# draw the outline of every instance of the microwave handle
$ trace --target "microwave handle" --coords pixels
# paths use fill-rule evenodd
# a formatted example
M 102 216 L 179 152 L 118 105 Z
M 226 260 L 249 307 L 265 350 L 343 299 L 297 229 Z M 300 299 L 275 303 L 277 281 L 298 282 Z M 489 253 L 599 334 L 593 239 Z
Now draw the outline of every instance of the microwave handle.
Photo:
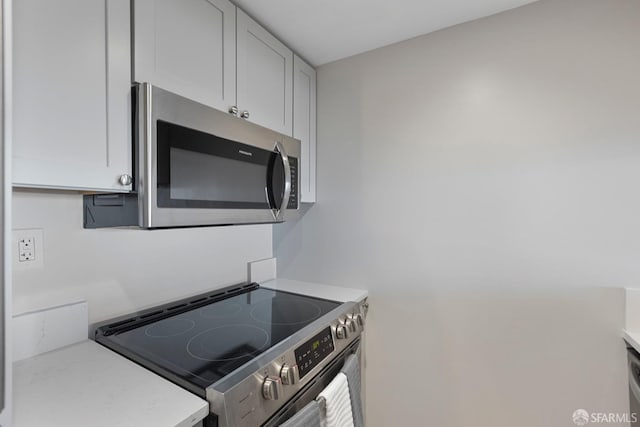
M 291 190 L 291 173 L 289 160 L 285 149 L 283 145 L 277 140 L 274 147 L 276 151 L 280 156 L 283 163 L 285 178 L 285 182 L 284 195 L 281 206 L 277 209 L 273 209 L 274 219 L 278 220 L 287 208 L 290 196 Z

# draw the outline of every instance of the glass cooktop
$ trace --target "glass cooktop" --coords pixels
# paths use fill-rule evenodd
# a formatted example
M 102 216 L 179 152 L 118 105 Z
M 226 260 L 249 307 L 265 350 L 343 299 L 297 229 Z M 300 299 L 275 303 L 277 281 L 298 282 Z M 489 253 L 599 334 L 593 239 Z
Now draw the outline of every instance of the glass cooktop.
M 256 286 L 232 296 L 209 303 L 201 299 L 168 308 L 164 307 L 146 314 L 99 328 L 96 334 L 97 341 L 195 392 L 204 396 L 204 389 L 309 324 L 340 305 L 341 303 L 286 292 L 260 288 Z

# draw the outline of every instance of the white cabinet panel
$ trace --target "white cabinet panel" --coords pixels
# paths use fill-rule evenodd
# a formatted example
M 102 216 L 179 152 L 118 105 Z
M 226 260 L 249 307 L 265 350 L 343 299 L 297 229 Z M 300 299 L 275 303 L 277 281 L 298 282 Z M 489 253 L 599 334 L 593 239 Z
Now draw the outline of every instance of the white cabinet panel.
M 148 82 L 164 89 L 221 110 L 227 111 L 236 102 L 236 34 L 235 29 L 236 7 L 226 0 L 134 0 L 134 80 L 138 82 Z
M 14 110 L 13 183 L 19 186 L 127 191 L 131 187 L 119 185 L 118 178 L 123 174 L 131 174 L 130 47 L 130 8 L 128 0 L 21 0 L 14 3 Z
M 293 137 L 301 141 L 301 202 L 316 202 L 316 71 L 297 56 L 294 56 L 294 90 Z
M 242 11 L 238 8 L 237 15 L 237 103 L 240 112 L 248 111 L 249 116 L 248 120 L 287 135 L 292 135 L 292 94 L 293 52 Z
M 13 326 L 11 322 L 12 304 L 12 289 L 11 270 L 13 254 L 13 242 L 10 237 L 12 226 L 11 222 L 12 198 L 10 185 L 11 179 L 11 142 L 10 127 L 6 127 L 6 118 L 10 117 L 11 103 L 10 91 L 6 94 L 5 84 L 10 83 L 11 73 L 7 73 L 11 66 L 11 36 L 7 37 L 4 31 L 6 22 L 10 22 L 10 16 L 6 15 L 8 1 L 0 1 L 0 426 L 10 426 L 12 422 L 13 402 L 13 391 L 12 378 L 13 374 L 11 353 L 12 351 L 11 340 L 13 333 Z

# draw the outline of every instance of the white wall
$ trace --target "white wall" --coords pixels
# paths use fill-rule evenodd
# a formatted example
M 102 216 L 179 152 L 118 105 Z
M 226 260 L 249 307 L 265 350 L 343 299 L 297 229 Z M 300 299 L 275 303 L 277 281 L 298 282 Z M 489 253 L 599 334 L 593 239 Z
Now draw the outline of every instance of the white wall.
M 371 296 L 368 349 L 368 426 L 571 426 L 573 410 L 627 412 L 625 348 L 620 333 L 624 319 L 623 293 L 618 287 L 640 284 L 640 3 L 636 0 L 545 0 L 507 12 L 319 67 L 318 74 L 318 201 L 298 222 L 274 226 L 274 247 L 281 276 L 369 289 Z
M 82 228 L 82 196 L 71 192 L 40 192 L 23 190 L 13 192 L 13 229 L 42 228 L 44 232 L 44 269 L 25 269 L 13 267 L 14 314 L 84 299 L 89 302 L 89 319 L 93 322 L 128 313 L 137 309 L 233 284 L 247 280 L 247 262 L 272 257 L 272 225 L 232 226 L 166 230 L 152 230 L 112 229 L 86 230 Z

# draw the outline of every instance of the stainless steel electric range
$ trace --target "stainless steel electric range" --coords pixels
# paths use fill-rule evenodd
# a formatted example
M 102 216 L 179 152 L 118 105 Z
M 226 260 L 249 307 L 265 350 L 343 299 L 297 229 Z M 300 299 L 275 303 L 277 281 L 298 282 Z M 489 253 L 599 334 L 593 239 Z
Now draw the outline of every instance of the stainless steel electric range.
M 109 321 L 98 327 L 95 332 L 95 340 L 130 359 L 207 400 L 210 405 L 210 414 L 204 421 L 205 427 L 258 426 L 276 426 L 283 422 L 317 396 L 339 371 L 345 358 L 357 351 L 364 326 L 364 311 L 360 304 L 353 302 L 343 303 L 261 287 L 254 283 L 219 290 Z

